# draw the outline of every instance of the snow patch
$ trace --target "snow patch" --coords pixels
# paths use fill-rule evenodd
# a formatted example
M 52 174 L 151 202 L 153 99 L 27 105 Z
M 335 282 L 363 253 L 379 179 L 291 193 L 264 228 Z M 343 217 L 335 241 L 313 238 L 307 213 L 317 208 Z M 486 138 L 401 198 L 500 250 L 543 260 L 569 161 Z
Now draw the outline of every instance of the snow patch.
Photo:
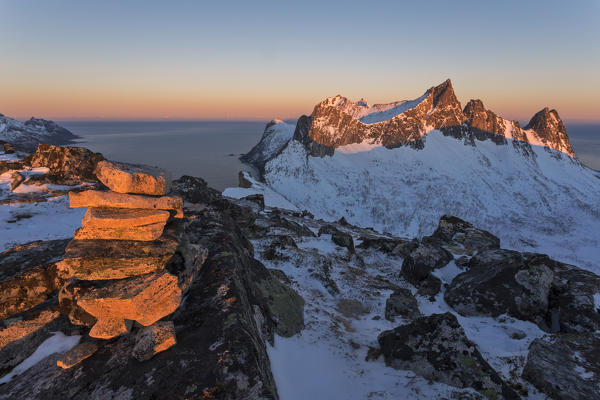
M 0 379 L 0 385 L 9 382 L 13 377 L 21 374 L 29 369 L 47 357 L 55 353 L 64 353 L 68 351 L 79 343 L 81 336 L 67 336 L 60 332 L 55 332 L 54 335 L 42 342 L 31 356 L 27 358 L 14 368 L 11 372 Z

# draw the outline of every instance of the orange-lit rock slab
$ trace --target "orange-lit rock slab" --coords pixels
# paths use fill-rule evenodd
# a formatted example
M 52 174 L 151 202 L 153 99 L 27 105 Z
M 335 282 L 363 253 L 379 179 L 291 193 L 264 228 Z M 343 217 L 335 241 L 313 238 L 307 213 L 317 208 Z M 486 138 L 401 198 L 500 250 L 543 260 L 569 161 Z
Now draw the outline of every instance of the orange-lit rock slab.
M 168 349 L 176 344 L 176 339 L 174 325 L 172 321 L 160 321 L 152 325 L 141 329 L 137 336 L 135 345 L 131 354 L 139 361 L 145 361 L 150 359 L 158 353 Z
M 33 333 L 54 320 L 60 316 L 59 311 L 48 310 L 44 310 L 30 320 L 15 321 L 6 327 L 0 329 L 0 349 L 4 348 L 7 345 L 28 335 Z
M 171 210 L 176 212 L 175 218 L 183 218 L 183 202 L 181 198 L 176 196 L 170 196 L 154 197 L 142 195 L 134 195 L 119 193 L 111 191 L 104 191 L 89 190 L 80 192 L 69 192 L 70 207 L 74 208 L 85 207 L 101 207 L 135 209 L 148 209 Z
M 117 281 L 106 287 L 92 290 L 77 301 L 77 305 L 97 319 L 96 323 L 90 331 L 89 335 L 96 338 L 109 339 L 127 332 L 126 320 L 136 321 L 142 325 L 148 326 L 176 310 L 181 301 L 181 290 L 179 286 L 177 277 L 163 270 L 163 272 Z
M 57 366 L 66 369 L 72 368 L 91 356 L 97 351 L 99 347 L 96 343 L 92 342 L 84 342 L 80 343 L 67 352 L 57 360 Z
M 147 166 L 135 165 L 106 161 L 102 161 L 98 163 L 96 170 L 96 175 L 101 182 L 115 192 L 124 193 L 155 195 L 163 196 L 170 190 L 171 180 L 170 174 L 163 170 L 156 168 Z
M 161 210 L 127 209 L 107 208 L 89 208 L 86 213 L 82 221 L 82 227 L 75 234 L 75 239 L 133 240 L 148 241 L 158 239 L 162 234 L 165 225 L 170 215 L 169 211 Z
M 93 280 L 120 279 L 147 274 L 163 270 L 175 252 L 179 243 L 174 235 L 169 234 L 169 228 L 158 240 L 150 241 L 102 240 L 74 240 L 67 246 L 64 259 L 57 264 L 59 275 L 66 277 L 76 277 L 81 280 Z

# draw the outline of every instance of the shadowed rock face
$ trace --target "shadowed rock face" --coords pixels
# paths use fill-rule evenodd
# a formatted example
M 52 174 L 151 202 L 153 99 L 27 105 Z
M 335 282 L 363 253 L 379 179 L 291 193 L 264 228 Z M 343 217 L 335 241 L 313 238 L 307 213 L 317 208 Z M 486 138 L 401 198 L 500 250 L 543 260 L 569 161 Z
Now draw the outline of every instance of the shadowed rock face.
M 78 137 L 71 132 L 52 121 L 41 119 L 33 118 L 23 123 L 0 114 L 0 142 L 7 142 L 11 144 L 10 148 L 13 149 L 26 152 L 34 152 L 38 144 L 42 143 L 52 145 L 64 145 L 72 143 Z

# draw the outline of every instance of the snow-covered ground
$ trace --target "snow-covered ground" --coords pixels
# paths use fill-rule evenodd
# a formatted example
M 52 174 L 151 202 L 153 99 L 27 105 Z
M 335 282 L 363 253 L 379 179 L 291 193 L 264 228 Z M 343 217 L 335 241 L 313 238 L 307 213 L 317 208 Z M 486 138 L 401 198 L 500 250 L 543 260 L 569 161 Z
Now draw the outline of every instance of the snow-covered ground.
M 344 217 L 351 223 L 404 237 L 430 235 L 442 214 L 456 215 L 500 237 L 504 248 L 545 253 L 556 259 L 600 273 L 600 173 L 590 169 L 563 153 L 538 146 L 531 146 L 531 154 L 526 154 L 518 143 L 508 139 L 508 145 L 497 145 L 491 141 L 475 141 L 475 146 L 466 145 L 460 140 L 445 136 L 434 129 L 424 137 L 425 147 L 421 150 L 405 147 L 391 149 L 366 143 L 337 148 L 332 157 L 309 157 L 300 143 L 292 140 L 285 149 L 265 166 L 265 179 L 268 186 L 299 208 L 308 210 L 320 219 L 335 220 Z
M 289 338 L 276 337 L 274 345 L 267 348 L 281 400 L 320 399 L 393 399 L 408 398 L 421 399 L 462 398 L 467 392 L 477 398 L 475 390 L 460 389 L 436 382 L 430 382 L 410 371 L 397 370 L 386 366 L 382 358 L 366 361 L 369 347 L 378 348 L 377 337 L 381 332 L 409 322 L 397 317 L 393 323 L 384 318 L 385 304 L 394 286 L 407 288 L 416 294 L 416 289 L 398 277 L 403 259 L 372 250 L 357 249 L 358 256 L 352 256 L 331 241 L 331 236 L 325 234 L 317 238 L 295 238 L 299 250 L 291 248 L 281 250 L 282 256 L 269 259 L 262 258 L 262 251 L 268 247 L 269 238 L 253 240 L 255 255 L 268 267 L 282 270 L 292 281 L 291 285 L 305 300 L 305 327 L 299 335 Z M 424 315 L 451 311 L 457 316 L 468 337 L 476 343 L 483 356 L 504 379 L 513 383 L 518 382 L 527 389 L 529 398 L 546 398 L 520 377 L 530 342 L 544 334 L 536 325 L 504 316 L 496 318 L 480 317 L 461 317 L 443 301 L 443 290 L 432 303 L 428 298 L 417 296 L 420 310 Z M 445 268 L 435 271 L 444 282 L 450 282 L 461 270 L 451 261 Z M 360 243 L 354 233 L 355 244 Z
M 85 208 L 69 208 L 67 195 L 53 196 L 50 192 L 56 191 L 67 191 L 73 187 L 68 186 L 47 184 L 43 185 L 28 185 L 23 183 L 11 192 L 10 187 L 12 176 L 12 170 L 0 175 L 0 223 L 3 227 L 0 231 L 0 252 L 19 244 L 37 240 L 49 240 L 73 237 L 74 231 L 81 226 L 81 221 L 86 210 Z M 35 168 L 18 171 L 25 177 L 35 174 L 42 174 L 47 172 L 47 168 Z

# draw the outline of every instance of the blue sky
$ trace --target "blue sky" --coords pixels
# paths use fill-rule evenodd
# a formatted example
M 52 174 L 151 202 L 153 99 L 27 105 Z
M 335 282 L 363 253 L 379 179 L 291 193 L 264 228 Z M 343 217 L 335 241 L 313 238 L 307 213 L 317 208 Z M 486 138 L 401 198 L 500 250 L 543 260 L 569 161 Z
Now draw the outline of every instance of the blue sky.
M 481 97 L 486 105 L 506 117 L 525 119 L 544 106 L 556 107 L 563 118 L 574 120 L 600 120 L 600 1 L 517 1 L 493 2 L 481 1 L 375 2 L 309 2 L 91 1 L 0 1 L 0 54 L 5 55 L 0 65 L 0 112 L 19 117 L 34 115 L 58 118 L 124 119 L 172 118 L 177 119 L 216 118 L 264 119 L 309 113 L 320 99 L 340 93 L 353 99 L 364 97 L 371 102 L 384 102 L 417 97 L 430 86 L 451 78 L 460 101 Z

